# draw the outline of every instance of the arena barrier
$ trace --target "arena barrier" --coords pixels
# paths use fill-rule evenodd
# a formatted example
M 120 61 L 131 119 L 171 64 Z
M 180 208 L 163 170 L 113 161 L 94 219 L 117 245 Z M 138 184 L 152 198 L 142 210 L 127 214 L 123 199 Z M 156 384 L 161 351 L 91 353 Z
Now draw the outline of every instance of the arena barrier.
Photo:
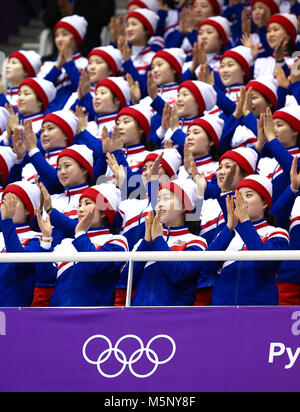
M 152 407 L 181 402 L 181 406 L 201 406 L 201 398 L 195 394 L 202 392 L 300 392 L 300 307 L 172 307 L 124 308 L 72 308 L 68 309 L 46 308 L 4 308 L 0 310 L 0 392 L 103 392 L 99 406 L 121 406 L 121 402 L 134 409 L 135 405 Z M 171 256 L 162 252 L 141 254 L 131 252 L 125 253 L 81 254 L 70 256 L 60 256 L 53 254 L 0 255 L 0 262 L 57 261 L 95 261 L 102 260 L 119 261 L 172 260 Z M 176 259 L 195 260 L 250 260 L 300 260 L 299 252 L 247 252 L 175 253 Z M 195 393 L 191 396 L 166 397 L 166 393 Z

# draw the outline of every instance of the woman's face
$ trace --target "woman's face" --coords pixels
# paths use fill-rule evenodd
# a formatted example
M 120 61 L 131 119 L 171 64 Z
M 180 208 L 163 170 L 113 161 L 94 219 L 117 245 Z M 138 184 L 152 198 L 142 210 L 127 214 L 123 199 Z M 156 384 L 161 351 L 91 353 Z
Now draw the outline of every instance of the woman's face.
M 106 62 L 101 56 L 94 55 L 90 57 L 88 61 L 87 72 L 89 76 L 90 80 L 92 84 L 96 84 L 102 80 L 103 79 L 112 76 L 112 72 L 109 66 Z
M 16 58 L 12 58 L 10 59 L 9 59 L 7 64 L 6 66 L 5 75 L 7 80 L 13 88 L 17 86 L 24 80 L 28 77 L 28 75 L 20 61 Z
M 146 187 L 148 182 L 150 181 L 151 175 L 151 169 L 153 165 L 154 161 L 150 160 L 145 163 L 142 170 L 142 180 L 145 187 Z M 169 176 L 166 173 L 162 165 L 160 165 L 158 175 L 160 185 L 170 180 Z
M 185 143 L 194 157 L 195 158 L 201 157 L 206 155 L 210 153 L 210 149 L 213 145 L 213 142 L 209 139 L 207 134 L 206 131 L 201 127 L 196 125 L 190 127 L 187 132 L 187 135 Z
M 175 103 L 177 108 L 178 115 L 182 118 L 192 118 L 196 117 L 200 115 L 199 108 L 195 98 L 191 92 L 185 87 L 183 87 L 179 89 L 176 101 Z
M 147 44 L 147 33 L 144 26 L 138 19 L 132 17 L 127 20 L 127 22 L 125 30 L 126 40 L 131 43 L 135 46 L 142 46 L 146 44 Z
M 153 60 L 152 65 L 152 71 L 154 79 L 156 85 L 161 86 L 167 84 L 174 83 L 176 80 L 176 73 L 174 69 L 173 70 L 171 66 L 165 59 L 158 57 Z
M 18 99 L 18 108 L 20 112 L 21 113 L 25 116 L 32 115 L 42 112 L 43 109 L 42 104 L 38 99 L 37 95 L 36 94 L 32 88 L 26 85 L 25 85 L 20 88 Z
M 266 112 L 267 107 L 269 107 L 269 105 L 265 97 L 259 92 L 255 90 L 252 90 L 251 95 L 251 105 L 250 107 L 251 111 L 255 117 L 259 118 L 261 114 Z
M 251 221 L 257 221 L 263 218 L 265 214 L 265 210 L 267 209 L 268 205 L 257 192 L 250 188 L 244 187 L 239 190 L 243 197 L 245 202 L 247 203 L 249 217 Z
M 221 62 L 220 69 L 220 76 L 222 81 L 225 86 L 230 86 L 236 84 L 243 84 L 244 82 L 244 78 L 245 74 L 240 65 L 233 59 L 229 57 L 225 57 Z
M 217 181 L 218 185 L 223 192 L 234 190 L 243 178 L 240 167 L 236 162 L 228 158 L 224 158 L 221 162 L 218 169 L 217 174 Z
M 118 131 L 123 142 L 124 146 L 138 144 L 140 143 L 143 135 L 143 132 L 141 128 L 137 122 L 132 116 L 127 115 L 123 115 L 118 118 L 116 123 L 118 130 Z
M 88 213 L 94 211 L 92 210 L 96 210 L 94 214 L 94 216 L 91 225 L 92 228 L 95 228 L 103 226 L 102 221 L 102 213 L 94 201 L 89 198 L 85 197 L 84 196 L 79 203 L 78 210 L 78 218 L 79 222 L 84 218 L 86 217 Z
M 5 205 L 5 200 L 6 196 L 10 196 L 15 198 L 16 200 L 16 210 L 12 220 L 15 225 L 23 224 L 28 222 L 29 212 L 25 205 L 20 198 L 16 195 L 11 193 L 7 193 L 2 200 L 2 201 Z
M 87 182 L 88 178 L 88 173 L 85 169 L 81 168 L 78 162 L 72 158 L 67 156 L 65 156 L 61 158 L 60 157 L 57 169 L 59 182 L 66 188 L 81 185 Z
M 158 194 L 158 201 L 156 211 L 161 210 L 161 223 L 168 227 L 175 226 L 180 226 L 184 224 L 184 216 L 185 210 L 181 202 L 177 196 L 172 192 L 168 189 L 164 188 L 165 189 L 160 190 Z
M 200 27 L 198 34 L 198 44 L 203 46 L 201 47 L 203 47 L 206 54 L 215 53 L 217 53 L 221 51 L 223 44 L 223 43 L 217 30 L 212 26 L 208 24 L 204 24 L 204 25 Z
M 286 39 L 288 40 L 290 38 L 288 34 L 282 25 L 274 22 L 270 24 L 267 28 L 267 36 L 266 34 L 267 41 L 269 45 L 272 49 L 274 48 L 279 39 Z
M 296 145 L 297 143 L 297 138 L 298 134 L 296 130 L 295 130 L 285 121 L 281 119 L 274 119 L 274 129 L 276 138 L 286 147 L 288 148 Z
M 101 114 L 105 114 L 114 113 L 120 110 L 120 102 L 116 99 L 114 95 L 108 88 L 104 86 L 101 86 L 97 88 L 95 92 L 95 96 L 93 100 L 94 109 L 96 113 Z
M 208 0 L 195 0 L 193 6 L 193 13 L 195 17 L 197 25 L 198 24 L 200 24 L 203 20 L 213 16 L 215 15 L 213 8 L 211 4 Z
M 41 143 L 44 150 L 47 151 L 54 149 L 61 148 L 68 146 L 68 141 L 67 137 L 64 133 L 61 128 L 58 127 L 58 126 L 51 122 L 45 122 L 42 126 Z
M 55 43 L 57 48 L 59 52 L 63 50 L 65 44 L 69 44 L 74 54 L 78 48 L 78 46 L 75 38 L 72 33 L 65 29 L 60 27 L 55 32 Z
M 271 17 L 271 11 L 269 7 L 265 4 L 261 2 L 257 2 L 253 5 L 252 12 L 252 19 L 256 26 L 260 27 L 264 27 L 267 23 Z

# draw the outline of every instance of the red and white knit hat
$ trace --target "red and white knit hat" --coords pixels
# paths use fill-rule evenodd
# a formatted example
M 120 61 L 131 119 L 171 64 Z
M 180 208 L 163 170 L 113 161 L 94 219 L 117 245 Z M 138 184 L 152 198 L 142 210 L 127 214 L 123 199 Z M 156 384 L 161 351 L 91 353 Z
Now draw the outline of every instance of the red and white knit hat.
M 4 107 L 0 107 L 0 135 L 5 131 L 8 123 L 9 117 L 10 119 L 10 115 L 9 113 Z
M 18 59 L 19 60 L 30 77 L 35 77 L 37 74 L 40 68 L 42 63 L 41 56 L 37 53 L 34 51 L 28 51 L 20 50 L 12 53 L 9 57 L 9 59 L 14 58 Z
M 240 190 L 242 188 L 250 188 L 257 192 L 267 203 L 269 208 L 270 208 L 272 204 L 273 188 L 271 181 L 267 178 L 265 176 L 253 174 L 248 176 L 243 180 L 241 181 L 237 187 L 237 190 Z
M 46 123 L 47 122 L 51 122 L 53 123 L 61 129 L 66 136 L 68 140 L 68 146 L 72 146 L 75 136 L 77 132 L 78 122 L 78 118 L 71 111 L 67 110 L 60 110 L 62 111 L 58 111 L 51 113 L 47 114 L 44 119 L 42 124 Z
M 138 104 L 132 106 L 124 107 L 118 114 L 116 121 L 120 116 L 127 115 L 133 117 L 139 124 L 142 128 L 144 132 L 146 137 L 148 137 L 149 136 L 151 120 L 153 115 L 151 110 L 150 110 L 148 106 L 142 104 Z
M 148 30 L 150 34 L 150 36 L 153 36 L 156 30 L 157 24 L 158 24 L 159 18 L 157 14 L 151 10 L 143 8 L 141 8 L 133 11 L 129 13 L 126 17 L 126 22 L 130 18 L 135 18 L 139 20 Z
M 204 20 L 200 23 L 198 27 L 198 31 L 204 25 L 210 25 L 214 27 L 219 33 L 223 41 L 223 44 L 225 48 L 227 44 L 231 35 L 231 29 L 230 22 L 225 18 L 220 16 L 216 16 L 214 17 L 210 17 Z
M 135 6 L 138 8 L 145 8 L 151 10 L 156 13 L 160 10 L 161 7 L 159 2 L 156 0 L 130 0 L 127 6 L 127 11 L 131 6 Z
M 179 79 L 181 78 L 182 74 L 183 66 L 185 62 L 186 58 L 186 55 L 181 48 L 169 48 L 167 49 L 163 49 L 158 51 L 153 58 L 152 63 L 155 58 L 161 58 L 167 61 L 176 72 Z
M 279 8 L 281 1 L 279 0 L 252 0 L 251 6 L 253 9 L 254 4 L 258 2 L 265 4 L 271 11 L 273 15 L 280 12 L 280 8 Z
M 56 162 L 59 163 L 59 160 L 63 157 L 70 157 L 77 161 L 83 168 L 87 170 L 90 176 L 93 177 L 93 168 L 94 164 L 93 151 L 89 149 L 86 145 L 73 145 L 61 151 Z
M 69 16 L 65 17 L 58 22 L 55 26 L 53 32 L 54 30 L 54 34 L 58 28 L 63 28 L 70 32 L 75 38 L 79 48 L 80 46 L 81 48 L 82 43 L 87 31 L 88 23 L 86 19 L 84 17 L 76 15 L 71 15 L 73 16 Z
M 178 197 L 182 204 L 188 212 L 192 212 L 196 207 L 197 195 L 197 186 L 195 182 L 191 179 L 179 179 L 164 183 L 158 190 L 167 189 L 174 193 Z
M 299 133 L 300 133 L 300 106 L 296 104 L 292 104 L 288 106 L 275 112 L 273 116 L 274 119 L 281 119 L 288 123 L 289 125 Z
M 216 16 L 221 15 L 223 11 L 224 4 L 224 0 L 209 0 L 209 2 L 213 8 L 213 10 Z
M 112 225 L 116 215 L 116 213 L 121 201 L 121 191 L 114 184 L 106 183 L 102 183 L 104 184 L 97 185 L 86 189 L 81 196 L 80 201 L 86 197 L 94 201 L 97 205 L 100 210 L 103 211 L 110 225 Z
M 22 181 L 20 182 L 16 182 L 7 186 L 2 194 L 2 200 L 7 193 L 12 193 L 19 197 L 24 204 L 28 210 L 30 215 L 30 220 L 34 219 L 35 213 L 35 208 L 40 207 L 41 196 L 41 192 L 38 186 L 35 184 L 30 183 L 26 181 Z
M 179 169 L 182 163 L 182 159 L 180 154 L 177 149 L 169 148 L 171 149 L 157 150 L 152 152 L 148 154 L 143 163 L 143 165 L 147 163 L 149 161 L 155 161 L 162 152 L 163 156 L 161 160 L 161 165 L 168 176 L 172 179 L 174 179 L 177 175 L 179 171 Z
M 266 76 L 260 76 L 254 80 L 251 80 L 251 81 L 247 83 L 246 90 L 248 90 L 251 88 L 259 92 L 267 98 L 272 104 L 276 110 L 278 99 L 277 95 L 278 83 L 274 76 L 270 76 L 264 75 Z
M 296 42 L 298 32 L 299 24 L 296 15 L 289 13 L 279 13 L 274 15 L 268 20 L 267 27 L 272 23 L 277 23 L 281 25 L 286 31 L 289 35 L 292 41 Z
M 2 178 L 2 182 L 3 186 L 5 184 L 11 169 L 15 164 L 17 160 L 17 157 L 13 151 L 10 147 L 0 146 L 0 171 Z
M 206 111 L 212 110 L 216 104 L 217 100 L 217 94 L 213 86 L 201 81 L 195 81 L 187 80 L 180 84 L 179 90 L 184 87 L 188 89 L 193 95 L 198 105 L 200 113 L 202 114 Z
M 56 89 L 52 82 L 42 79 L 36 77 L 34 78 L 28 78 L 21 82 L 19 86 L 19 90 L 20 90 L 22 86 L 26 86 L 31 87 L 39 98 L 42 103 L 43 109 L 45 111 L 51 102 L 55 99 L 56 95 Z
M 251 72 L 251 68 L 254 62 L 253 55 L 251 49 L 247 47 L 243 46 L 238 46 L 236 47 L 226 51 L 222 56 L 221 61 L 225 58 L 231 58 L 235 60 L 241 67 L 247 76 L 249 76 Z
M 209 114 L 193 121 L 189 126 L 190 129 L 193 126 L 198 126 L 202 127 L 211 138 L 213 141 L 216 147 L 218 147 L 220 143 L 220 139 L 223 131 L 224 125 L 224 120 L 219 117 L 220 116 L 210 115 Z
M 224 153 L 219 160 L 219 163 L 221 163 L 223 159 L 230 159 L 234 161 L 249 175 L 251 175 L 255 173 L 258 160 L 258 155 L 256 151 L 250 148 L 246 148 L 242 147 L 241 148 L 237 148 L 232 150 L 230 150 Z
M 95 48 L 89 53 L 88 58 L 89 60 L 93 55 L 97 55 L 103 58 L 112 70 L 112 76 L 116 76 L 120 70 L 122 65 L 122 56 L 121 51 L 112 46 L 105 46 L 103 47 L 99 47 Z
M 124 78 L 120 77 L 111 77 L 103 79 L 97 84 L 96 89 L 100 87 L 101 86 L 103 86 L 107 88 L 117 97 L 120 102 L 122 108 L 126 106 L 130 103 L 131 96 L 130 87 L 128 83 Z

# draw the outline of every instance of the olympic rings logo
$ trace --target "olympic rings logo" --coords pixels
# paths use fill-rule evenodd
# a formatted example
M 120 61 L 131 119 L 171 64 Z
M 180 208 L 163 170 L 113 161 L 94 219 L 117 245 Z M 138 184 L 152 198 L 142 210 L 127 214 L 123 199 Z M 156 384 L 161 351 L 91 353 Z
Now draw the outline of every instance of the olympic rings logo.
M 128 365 L 131 374 L 134 376 L 141 379 L 147 378 L 153 375 L 157 371 L 158 366 L 166 364 L 172 360 L 176 351 L 176 345 L 173 339 L 167 335 L 158 335 L 149 340 L 149 341 L 145 348 L 143 341 L 138 336 L 129 334 L 120 338 L 116 343 L 114 347 L 110 339 L 103 335 L 96 335 L 88 339 L 85 343 L 82 350 L 83 356 L 84 358 L 89 364 L 97 366 L 98 371 L 103 377 L 111 379 L 119 377 L 125 370 Z M 97 360 L 91 360 L 87 355 L 87 348 L 91 343 L 91 342 L 98 339 L 103 340 L 107 343 L 108 347 L 106 350 L 102 351 Z M 164 341 L 168 341 L 172 347 L 171 353 L 165 360 L 160 360 L 156 352 L 151 347 L 155 341 L 159 340 Z M 149 373 L 143 374 L 138 373 L 134 370 L 134 366 L 140 361 L 144 353 L 146 354 L 148 360 L 154 365 L 152 369 Z M 109 374 L 103 371 L 103 364 L 109 360 L 113 353 L 116 360 L 122 365 L 120 370 L 117 373 Z M 121 343 L 128 339 L 132 339 L 138 342 L 140 348 L 134 351 L 128 359 L 124 351 L 119 348 Z

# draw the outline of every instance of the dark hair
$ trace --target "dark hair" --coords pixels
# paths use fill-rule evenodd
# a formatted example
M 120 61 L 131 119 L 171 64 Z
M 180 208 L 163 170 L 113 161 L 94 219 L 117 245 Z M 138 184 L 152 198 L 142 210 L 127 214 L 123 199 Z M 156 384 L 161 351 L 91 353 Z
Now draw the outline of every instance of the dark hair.
M 186 213 L 184 222 L 185 226 L 187 226 L 191 234 L 193 234 L 197 236 L 199 236 L 200 222 L 199 220 L 189 220 L 188 218 L 188 214 Z
M 269 209 L 267 208 L 265 212 L 264 216 L 269 225 L 273 226 L 277 226 L 277 220 L 275 216 L 269 213 Z

